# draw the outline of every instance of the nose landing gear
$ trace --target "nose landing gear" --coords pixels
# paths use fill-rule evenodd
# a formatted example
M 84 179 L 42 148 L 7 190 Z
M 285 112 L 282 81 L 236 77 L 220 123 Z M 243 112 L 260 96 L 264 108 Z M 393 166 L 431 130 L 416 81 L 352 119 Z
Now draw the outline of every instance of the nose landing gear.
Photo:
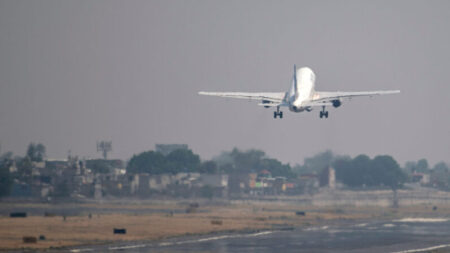
M 322 106 L 322 111 L 320 111 L 320 118 L 324 118 L 322 117 L 328 118 L 328 111 L 325 110 L 325 106 Z
M 275 119 L 279 116 L 280 119 L 284 118 L 283 117 L 283 112 L 279 110 L 279 106 L 277 106 L 277 111 L 274 112 L 274 119 Z

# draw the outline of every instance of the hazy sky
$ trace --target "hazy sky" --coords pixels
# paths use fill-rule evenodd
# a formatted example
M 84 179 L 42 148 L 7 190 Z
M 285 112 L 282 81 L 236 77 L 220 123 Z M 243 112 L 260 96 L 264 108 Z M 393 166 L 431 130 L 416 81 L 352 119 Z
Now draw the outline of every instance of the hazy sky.
M 95 148 L 96 140 L 113 140 L 112 157 L 127 159 L 133 154 L 152 149 L 156 143 L 186 143 L 205 160 L 225 150 L 256 148 L 263 150 L 270 156 L 292 164 L 301 163 L 305 157 L 329 149 L 340 154 L 356 155 L 362 153 L 370 155 L 391 154 L 401 163 L 426 157 L 433 164 L 441 160 L 450 161 L 450 1 L 242 1 L 110 1 L 6 1 L 0 0 L 0 141 L 3 152 L 10 150 L 19 155 L 23 155 L 29 142 L 43 142 L 50 158 L 66 158 L 68 150 L 82 157 L 100 157 Z M 317 75 L 316 89 L 320 91 L 400 89 L 402 93 L 398 95 L 354 99 L 337 109 L 331 108 L 328 120 L 320 119 L 318 110 L 308 113 L 294 113 L 286 111 L 282 120 L 273 120 L 273 109 L 265 109 L 247 101 L 198 96 L 197 91 L 286 91 L 289 87 L 294 65 L 311 67 Z

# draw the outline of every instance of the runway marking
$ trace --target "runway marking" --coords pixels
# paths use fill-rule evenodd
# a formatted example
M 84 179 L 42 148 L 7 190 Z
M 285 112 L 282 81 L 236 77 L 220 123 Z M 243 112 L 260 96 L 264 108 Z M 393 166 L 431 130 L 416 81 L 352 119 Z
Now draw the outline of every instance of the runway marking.
M 147 246 L 147 244 L 139 244 L 137 245 L 120 246 L 114 247 L 109 247 L 108 250 L 118 250 L 129 249 L 138 248 L 142 248 Z
M 182 244 L 195 243 L 210 241 L 225 239 L 229 238 L 248 237 L 255 237 L 270 234 L 275 232 L 277 231 L 263 231 L 265 232 L 260 232 L 251 234 L 247 234 L 241 235 L 243 234 L 231 235 L 226 235 L 213 237 L 203 238 L 195 240 L 191 240 L 178 242 L 174 243 L 178 245 Z M 165 246 L 163 245 L 159 244 L 162 246 Z M 166 245 L 169 246 L 171 245 Z
M 261 236 L 269 234 L 276 232 L 280 232 L 278 231 L 262 231 L 264 232 L 259 232 L 251 234 L 243 234 L 227 235 L 211 237 L 196 239 L 198 240 L 189 240 L 177 242 L 162 242 L 156 245 L 149 244 L 127 245 L 123 246 L 111 247 L 107 248 L 109 251 L 122 250 L 138 248 L 141 248 L 153 246 L 158 246 L 162 247 L 169 246 L 178 245 L 204 242 L 225 239 L 229 238 L 248 237 L 254 237 Z M 70 252 L 77 253 L 81 252 L 94 251 L 94 249 L 85 248 L 83 249 L 74 249 L 70 250 Z
M 394 253 L 407 253 L 422 252 L 427 251 L 434 250 L 442 248 L 450 247 L 450 244 L 446 244 L 444 245 L 440 245 L 427 248 L 418 249 L 404 250 L 406 251 L 391 252 Z
M 330 227 L 327 226 L 324 226 L 320 227 L 311 227 L 303 229 L 305 231 L 313 231 L 326 230 Z
M 274 231 L 264 231 L 266 232 L 262 232 L 251 234 L 246 235 L 243 237 L 254 237 L 258 236 L 263 235 L 274 233 Z
M 162 242 L 164 243 L 159 243 L 158 246 L 170 246 L 174 244 L 175 243 L 166 242 Z
M 93 249 L 85 248 L 87 249 L 73 249 L 69 251 L 72 252 L 77 253 L 80 252 L 84 252 L 93 251 Z
M 444 222 L 448 221 L 448 219 L 442 218 L 402 218 L 404 219 L 394 220 L 392 221 L 395 222 L 422 222 L 426 223 L 437 222 Z

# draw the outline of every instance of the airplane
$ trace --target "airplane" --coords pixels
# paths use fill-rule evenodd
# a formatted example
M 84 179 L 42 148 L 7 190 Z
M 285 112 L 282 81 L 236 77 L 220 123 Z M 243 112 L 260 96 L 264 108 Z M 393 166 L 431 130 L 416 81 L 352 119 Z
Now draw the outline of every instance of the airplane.
M 341 106 L 343 100 L 349 100 L 354 97 L 382 95 L 400 93 L 399 90 L 364 91 L 360 92 L 323 92 L 315 91 L 315 85 L 316 77 L 313 71 L 308 67 L 297 68 L 294 64 L 294 71 L 292 83 L 290 90 L 286 92 L 209 92 L 201 91 L 197 94 L 201 95 L 216 96 L 228 98 L 234 98 L 254 100 L 258 100 L 261 102 L 257 105 L 267 108 L 271 108 L 276 107 L 273 116 L 276 120 L 276 117 L 283 118 L 283 113 L 280 109 L 280 107 L 288 107 L 290 111 L 295 112 L 312 111 L 314 107 L 323 107 L 319 114 L 320 118 L 328 118 L 329 114 L 325 106 L 332 106 L 336 108 Z

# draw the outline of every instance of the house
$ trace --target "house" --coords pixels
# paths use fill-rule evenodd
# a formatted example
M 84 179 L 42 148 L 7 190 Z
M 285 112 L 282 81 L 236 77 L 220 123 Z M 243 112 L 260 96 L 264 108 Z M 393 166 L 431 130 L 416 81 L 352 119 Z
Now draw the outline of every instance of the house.
M 430 176 L 429 174 L 414 172 L 412 175 L 412 182 L 419 182 L 423 185 L 426 185 L 430 183 Z
M 152 175 L 149 179 L 149 188 L 153 190 L 157 190 L 160 191 L 165 189 L 169 186 L 168 185 L 172 184 L 174 180 L 174 176 L 173 176 L 170 174 L 162 174 L 160 175 Z

